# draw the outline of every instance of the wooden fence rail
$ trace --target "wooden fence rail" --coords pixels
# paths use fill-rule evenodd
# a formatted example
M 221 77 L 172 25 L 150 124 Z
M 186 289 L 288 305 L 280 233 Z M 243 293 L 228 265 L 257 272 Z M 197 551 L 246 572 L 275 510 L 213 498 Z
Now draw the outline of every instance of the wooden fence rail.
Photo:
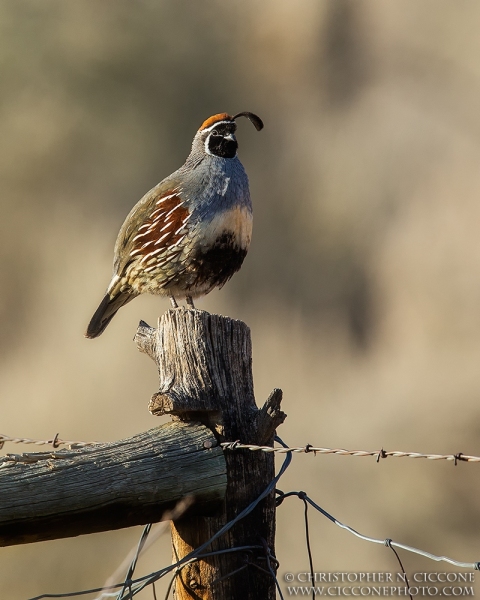
M 226 466 L 223 454 L 210 430 L 201 424 L 176 422 L 167 424 L 124 440 L 84 447 L 80 449 L 27 454 L 27 462 L 10 463 L 0 471 L 0 545 L 4 546 L 79 535 L 159 521 L 165 512 L 186 496 L 194 496 L 192 511 L 213 511 L 224 498 L 226 489 Z

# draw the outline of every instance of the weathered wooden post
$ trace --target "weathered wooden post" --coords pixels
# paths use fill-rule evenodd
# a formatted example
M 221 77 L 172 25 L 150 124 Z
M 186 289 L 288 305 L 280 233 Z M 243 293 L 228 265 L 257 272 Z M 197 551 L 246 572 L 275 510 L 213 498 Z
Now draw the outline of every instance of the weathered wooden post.
M 228 441 L 272 445 L 276 427 L 286 418 L 280 410 L 281 391 L 275 390 L 261 410 L 257 408 L 254 397 L 250 330 L 243 322 L 197 310 L 181 308 L 167 311 L 160 320 L 158 330 L 140 323 L 135 340 L 139 349 L 149 355 L 157 364 L 161 388 L 150 400 L 149 410 L 156 415 L 170 414 L 174 420 L 199 421 L 210 428 L 219 442 Z M 175 586 L 176 600 L 275 600 L 275 581 L 269 572 L 265 547 L 274 555 L 275 519 L 274 491 L 249 514 L 224 535 L 214 541 L 208 551 L 214 551 L 242 546 L 259 546 L 254 550 L 221 554 L 186 565 L 178 573 Z M 172 524 L 173 561 L 177 561 L 202 544 L 259 496 L 274 477 L 274 454 L 242 450 L 225 452 L 227 467 L 227 492 L 222 507 L 212 516 L 185 516 Z

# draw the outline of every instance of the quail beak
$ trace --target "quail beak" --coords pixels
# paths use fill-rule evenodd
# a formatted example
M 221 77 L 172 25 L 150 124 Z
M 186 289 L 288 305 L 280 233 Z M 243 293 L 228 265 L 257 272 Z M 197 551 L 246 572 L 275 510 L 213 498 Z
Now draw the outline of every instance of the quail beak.
M 236 138 L 234 134 L 233 133 L 229 133 L 224 136 L 224 139 L 231 141 L 236 141 Z

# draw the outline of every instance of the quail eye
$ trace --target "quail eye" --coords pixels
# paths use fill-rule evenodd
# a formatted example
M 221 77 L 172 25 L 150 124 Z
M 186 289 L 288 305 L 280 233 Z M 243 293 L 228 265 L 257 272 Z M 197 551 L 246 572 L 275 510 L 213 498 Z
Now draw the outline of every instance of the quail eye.
M 218 131 L 214 130 L 213 130 L 211 134 L 212 136 L 217 137 L 221 135 Z

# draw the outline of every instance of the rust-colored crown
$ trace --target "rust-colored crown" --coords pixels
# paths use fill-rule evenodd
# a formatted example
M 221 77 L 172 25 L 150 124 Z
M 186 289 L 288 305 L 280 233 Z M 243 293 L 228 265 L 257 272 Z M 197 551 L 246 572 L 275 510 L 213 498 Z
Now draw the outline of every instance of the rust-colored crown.
M 246 117 L 255 127 L 258 132 L 264 127 L 262 120 L 258 116 L 253 113 L 249 112 L 241 112 L 233 116 L 232 116 L 227 113 L 219 113 L 210 117 L 202 123 L 199 131 L 202 131 L 214 125 L 219 122 L 226 121 L 235 121 L 239 117 Z
M 202 123 L 201 128 L 200 126 L 199 131 L 201 131 L 209 127 L 210 127 L 216 123 L 222 121 L 233 121 L 233 117 L 227 113 L 219 113 L 210 117 Z

